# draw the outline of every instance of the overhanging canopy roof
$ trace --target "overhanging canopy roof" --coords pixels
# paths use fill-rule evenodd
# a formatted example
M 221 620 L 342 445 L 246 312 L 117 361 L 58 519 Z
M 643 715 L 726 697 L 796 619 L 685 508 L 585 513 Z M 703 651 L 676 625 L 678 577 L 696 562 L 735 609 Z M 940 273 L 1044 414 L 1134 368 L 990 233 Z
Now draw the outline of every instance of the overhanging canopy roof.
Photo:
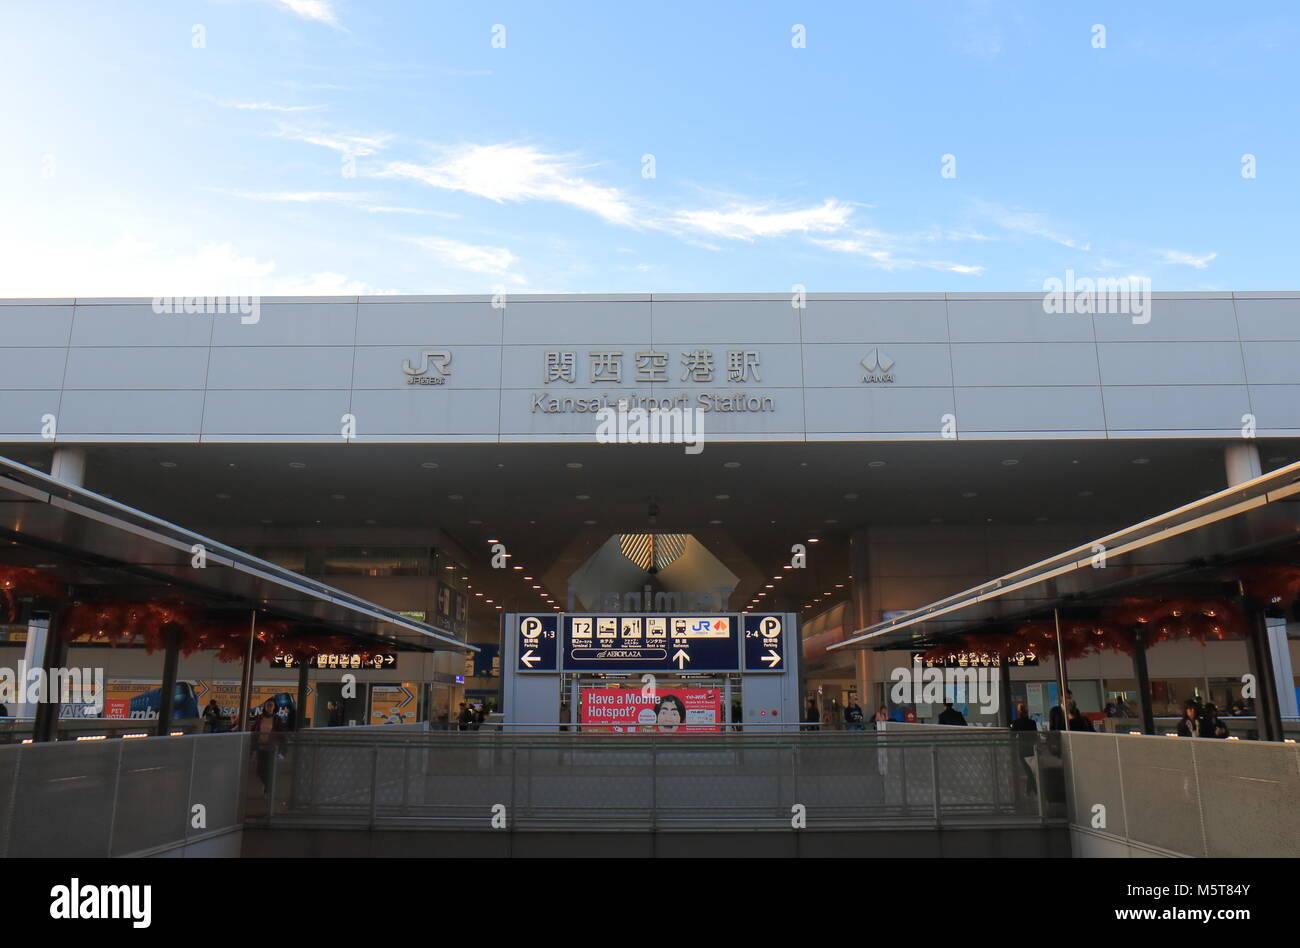
M 925 647 L 992 624 L 1021 621 L 1059 607 L 1104 603 L 1108 598 L 1134 594 L 1135 587 L 1165 584 L 1221 582 L 1231 577 L 1224 568 L 1244 562 L 1292 561 L 1300 558 L 1300 463 L 1295 463 L 1207 497 L 902 615 L 859 631 L 827 649 L 897 649 Z M 1093 565 L 1104 551 L 1104 568 Z
M 163 520 L 12 461 L 0 457 L 0 535 L 12 544 L 0 549 L 0 562 L 41 567 L 64 583 L 84 589 L 95 587 L 128 587 L 138 599 L 178 590 L 197 605 L 226 609 L 260 609 L 268 616 L 321 628 L 322 632 L 346 632 L 386 645 L 418 650 L 478 651 L 447 630 L 422 623 L 338 589 L 290 571 Z M 206 568 L 192 566 L 195 545 L 203 546 Z

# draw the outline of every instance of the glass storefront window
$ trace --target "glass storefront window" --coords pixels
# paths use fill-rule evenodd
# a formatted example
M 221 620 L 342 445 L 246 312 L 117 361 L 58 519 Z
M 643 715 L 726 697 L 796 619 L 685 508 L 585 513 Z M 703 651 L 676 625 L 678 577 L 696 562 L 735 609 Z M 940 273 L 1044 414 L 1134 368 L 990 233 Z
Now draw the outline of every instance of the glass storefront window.
M 416 576 L 426 575 L 431 558 L 429 550 L 420 548 L 401 548 L 353 547 L 326 549 L 322 564 L 322 575 L 364 576 L 369 577 Z

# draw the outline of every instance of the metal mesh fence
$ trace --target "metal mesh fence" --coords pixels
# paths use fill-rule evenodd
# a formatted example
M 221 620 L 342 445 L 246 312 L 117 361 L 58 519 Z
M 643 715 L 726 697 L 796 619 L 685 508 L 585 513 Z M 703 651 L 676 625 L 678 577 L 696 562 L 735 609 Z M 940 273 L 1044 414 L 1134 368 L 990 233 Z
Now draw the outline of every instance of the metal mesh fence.
M 1294 744 L 1128 735 L 1073 733 L 1064 735 L 1070 782 L 1069 820 L 1073 829 L 1158 852 L 1189 856 L 1234 857 L 1297 857 L 1300 849 L 1300 749 Z
M 7 857 L 95 857 L 132 855 L 162 850 L 201 836 L 242 825 L 242 776 L 247 734 L 230 734 L 105 741 L 0 746 L 0 853 Z M 201 820 L 192 807 L 202 804 Z
M 809 820 L 844 825 L 1037 822 L 1049 814 L 1037 799 L 1037 787 L 1023 763 L 1025 743 L 1002 731 L 988 731 L 978 735 L 878 734 L 871 732 L 694 735 L 524 734 L 505 732 L 434 732 L 402 735 L 306 733 L 289 736 L 284 759 L 275 761 L 273 805 L 250 799 L 248 815 L 274 824 L 375 825 L 400 822 L 469 826 L 488 826 L 495 813 L 515 829 L 757 827 L 788 825 L 801 805 Z

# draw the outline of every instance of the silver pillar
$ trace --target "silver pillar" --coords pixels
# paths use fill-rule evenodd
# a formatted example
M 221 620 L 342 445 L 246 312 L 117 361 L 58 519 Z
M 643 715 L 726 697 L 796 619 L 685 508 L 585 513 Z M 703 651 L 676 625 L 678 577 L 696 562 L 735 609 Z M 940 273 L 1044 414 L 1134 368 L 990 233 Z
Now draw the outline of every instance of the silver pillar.
M 1228 486 L 1234 486 L 1261 476 L 1262 468 L 1258 447 L 1254 441 L 1233 442 L 1226 446 L 1224 456 L 1226 477 Z

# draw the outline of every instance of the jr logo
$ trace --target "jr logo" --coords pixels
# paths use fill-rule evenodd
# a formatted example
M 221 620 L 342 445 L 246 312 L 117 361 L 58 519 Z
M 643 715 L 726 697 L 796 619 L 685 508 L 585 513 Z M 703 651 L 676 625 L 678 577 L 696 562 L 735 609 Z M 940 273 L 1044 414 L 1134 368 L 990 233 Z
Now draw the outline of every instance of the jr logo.
M 449 376 L 449 364 L 452 358 L 451 353 L 445 350 L 422 350 L 420 357 L 420 363 L 418 367 L 413 367 L 409 359 L 403 363 L 403 371 L 408 377 L 408 384 L 444 384 L 445 377 Z M 437 375 L 431 376 L 427 374 L 431 365 Z

